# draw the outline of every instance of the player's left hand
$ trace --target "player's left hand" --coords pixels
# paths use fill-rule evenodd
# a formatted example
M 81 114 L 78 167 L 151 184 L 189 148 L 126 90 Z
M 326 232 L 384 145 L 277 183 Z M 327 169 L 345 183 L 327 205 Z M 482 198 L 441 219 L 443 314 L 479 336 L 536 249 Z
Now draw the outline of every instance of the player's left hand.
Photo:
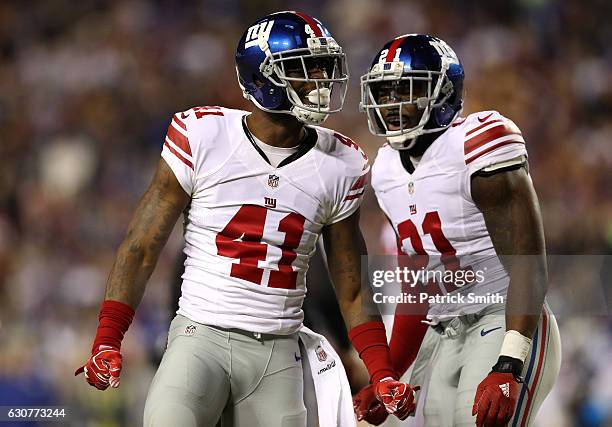
M 360 390 L 353 398 L 353 406 L 358 422 L 363 420 L 371 424 L 377 426 L 383 423 L 387 418 L 389 414 L 383 404 L 377 398 L 374 392 L 374 387 L 370 384 Z
M 488 375 L 478 386 L 472 410 L 472 416 L 477 415 L 476 422 L 476 427 L 501 427 L 506 425 L 511 420 L 515 410 L 519 388 L 519 383 L 513 374 L 509 372 L 498 372 L 492 371 Z
M 415 396 L 414 392 L 420 389 L 418 386 L 413 388 L 408 384 L 398 381 L 390 377 L 386 377 L 379 381 L 374 387 L 376 398 L 383 403 L 388 413 L 395 415 L 401 420 L 405 419 L 416 410 Z

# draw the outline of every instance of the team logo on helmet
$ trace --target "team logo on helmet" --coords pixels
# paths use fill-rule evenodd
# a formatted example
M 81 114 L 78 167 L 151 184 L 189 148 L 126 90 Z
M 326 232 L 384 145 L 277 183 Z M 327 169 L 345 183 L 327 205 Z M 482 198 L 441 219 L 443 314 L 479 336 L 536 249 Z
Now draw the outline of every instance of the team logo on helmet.
M 244 48 L 247 49 L 254 46 L 259 46 L 261 50 L 264 50 L 267 42 L 270 36 L 271 31 L 274 24 L 274 20 L 269 20 L 258 23 L 248 28 L 245 38 Z

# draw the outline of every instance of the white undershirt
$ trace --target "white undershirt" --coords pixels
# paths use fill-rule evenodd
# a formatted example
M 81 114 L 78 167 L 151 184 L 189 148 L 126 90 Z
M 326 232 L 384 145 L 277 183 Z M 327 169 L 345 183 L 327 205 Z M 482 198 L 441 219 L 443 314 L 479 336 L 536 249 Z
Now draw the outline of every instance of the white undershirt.
M 284 148 L 272 146 L 258 139 L 258 138 L 251 134 L 254 140 L 257 145 L 266 155 L 272 166 L 277 167 L 284 160 L 291 155 L 298 151 L 299 144 L 294 147 Z

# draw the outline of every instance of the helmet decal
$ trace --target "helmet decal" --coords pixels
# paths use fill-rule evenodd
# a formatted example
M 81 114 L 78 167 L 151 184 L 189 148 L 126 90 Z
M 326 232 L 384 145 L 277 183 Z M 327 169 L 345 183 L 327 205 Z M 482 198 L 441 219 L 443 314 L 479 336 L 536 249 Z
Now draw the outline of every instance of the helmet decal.
M 274 24 L 274 19 L 269 21 L 264 21 L 256 24 L 252 26 L 247 30 L 245 39 L 244 48 L 247 49 L 254 46 L 259 46 L 261 50 L 265 49 L 261 46 L 267 46 L 267 44 L 272 28 Z
M 292 12 L 301 18 L 306 22 L 305 31 L 306 33 L 311 35 L 311 37 L 323 37 L 322 31 L 320 27 L 316 22 L 316 21 L 309 16 L 305 14 L 298 12 Z

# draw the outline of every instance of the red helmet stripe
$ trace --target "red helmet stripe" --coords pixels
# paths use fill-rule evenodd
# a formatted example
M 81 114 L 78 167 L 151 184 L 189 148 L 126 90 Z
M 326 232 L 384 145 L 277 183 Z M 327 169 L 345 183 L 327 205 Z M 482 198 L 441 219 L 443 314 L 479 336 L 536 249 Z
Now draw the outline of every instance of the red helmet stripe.
M 323 35 L 321 30 L 317 24 L 314 20 L 314 19 L 307 15 L 300 12 L 292 12 L 294 13 L 301 18 L 310 26 L 313 31 L 315 36 L 318 37 L 322 37 Z
M 386 58 L 386 62 L 392 62 L 394 59 L 396 54 L 396 50 L 406 37 L 404 36 L 396 39 L 392 42 L 388 50 L 388 52 Z

